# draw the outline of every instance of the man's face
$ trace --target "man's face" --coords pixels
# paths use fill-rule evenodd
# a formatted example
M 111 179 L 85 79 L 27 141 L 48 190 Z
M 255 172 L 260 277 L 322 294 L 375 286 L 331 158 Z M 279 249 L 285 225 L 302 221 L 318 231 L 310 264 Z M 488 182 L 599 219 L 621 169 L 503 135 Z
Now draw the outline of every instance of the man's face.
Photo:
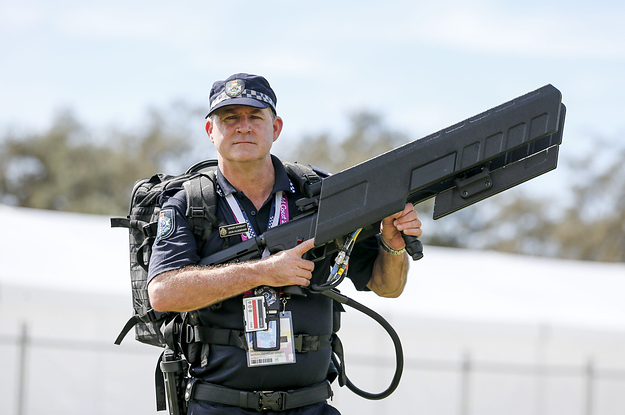
M 219 154 L 224 160 L 234 162 L 246 162 L 262 160 L 268 156 L 273 143 L 278 137 L 282 128 L 282 121 L 280 117 L 275 117 L 268 107 L 263 109 L 240 105 L 232 105 L 218 109 L 209 119 L 206 126 L 207 131 Z

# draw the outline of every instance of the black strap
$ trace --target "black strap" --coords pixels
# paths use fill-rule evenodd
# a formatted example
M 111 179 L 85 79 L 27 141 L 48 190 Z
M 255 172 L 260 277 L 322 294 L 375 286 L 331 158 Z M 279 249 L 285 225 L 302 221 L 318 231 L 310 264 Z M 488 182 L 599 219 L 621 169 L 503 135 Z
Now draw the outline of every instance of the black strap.
M 114 344 L 119 345 L 120 345 L 122 341 L 130 330 L 142 319 L 137 315 L 133 315 L 127 322 L 122 330 L 119 334 Z
M 228 345 L 238 347 L 247 351 L 247 343 L 244 332 L 239 330 L 203 327 L 204 326 L 194 326 L 188 325 L 186 330 L 187 338 L 187 342 L 190 343 L 196 342 L 203 343 L 221 345 Z
M 174 314 L 174 318 L 167 322 L 161 329 L 165 342 L 171 350 L 177 350 L 178 346 L 179 338 L 183 316 L 180 314 Z
M 247 409 L 280 411 L 292 409 L 323 402 L 332 397 L 333 395 L 329 382 L 327 381 L 311 387 L 288 391 L 256 392 L 237 390 L 218 385 L 211 384 L 198 381 L 189 383 L 186 393 L 188 400 L 196 400 L 241 407 Z
M 151 309 L 146 312 L 141 314 L 136 314 L 131 317 L 126 323 L 124 327 L 119 334 L 114 344 L 120 345 L 122 341 L 132 328 L 141 322 L 147 323 L 156 322 L 165 318 L 168 316 L 175 316 L 175 313 L 171 312 L 159 312 Z
M 162 411 L 167 409 L 166 404 L 166 391 L 164 378 L 162 370 L 160 364 L 162 362 L 164 351 L 162 352 L 156 364 L 155 373 L 155 389 L 156 403 L 157 411 Z
M 226 345 L 238 347 L 247 351 L 247 342 L 243 331 L 238 330 L 215 328 L 188 325 L 186 332 L 187 337 L 186 339 L 188 343 L 196 342 L 220 345 Z M 303 353 L 325 349 L 332 345 L 332 335 L 314 335 L 300 334 L 294 336 L 294 348 L 296 353 Z
M 130 228 L 130 219 L 126 218 L 111 218 L 110 220 L 111 226 L 112 228 L 121 227 Z
M 347 382 L 347 379 L 344 358 L 344 351 L 342 343 L 337 335 L 335 334 L 332 340 L 332 350 L 333 352 L 331 357 L 334 364 L 338 372 L 337 375 L 339 384 L 342 388 Z
M 332 335 L 314 335 L 300 334 L 294 336 L 294 346 L 295 352 L 300 353 L 305 353 L 311 351 L 315 351 L 322 350 L 331 346 L 332 344 Z
M 145 260 L 147 251 L 147 258 L 150 258 L 152 250 L 152 246 L 155 240 L 155 237 L 146 237 L 141 245 L 137 248 L 136 257 L 137 264 L 143 268 L 147 274 L 148 270 L 149 262 L 147 264 Z
M 203 174 L 199 175 L 183 183 L 187 198 L 187 210 L 185 214 L 192 226 L 194 235 L 196 239 L 197 249 L 199 253 L 208 239 L 213 229 L 219 227 L 220 223 L 216 215 L 216 205 L 215 174 L 214 170 Z

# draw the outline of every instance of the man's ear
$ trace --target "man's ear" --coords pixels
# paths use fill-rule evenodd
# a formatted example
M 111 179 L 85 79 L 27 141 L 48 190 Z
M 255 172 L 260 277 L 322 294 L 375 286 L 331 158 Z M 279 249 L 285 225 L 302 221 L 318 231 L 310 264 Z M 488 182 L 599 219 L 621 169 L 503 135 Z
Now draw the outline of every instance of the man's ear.
M 206 131 L 211 141 L 212 143 L 213 141 L 212 137 L 211 135 L 213 127 L 213 124 L 210 117 L 206 119 L 205 128 Z
M 283 121 L 281 117 L 277 116 L 276 116 L 273 122 L 273 141 L 275 142 L 278 138 L 280 134 L 283 127 Z

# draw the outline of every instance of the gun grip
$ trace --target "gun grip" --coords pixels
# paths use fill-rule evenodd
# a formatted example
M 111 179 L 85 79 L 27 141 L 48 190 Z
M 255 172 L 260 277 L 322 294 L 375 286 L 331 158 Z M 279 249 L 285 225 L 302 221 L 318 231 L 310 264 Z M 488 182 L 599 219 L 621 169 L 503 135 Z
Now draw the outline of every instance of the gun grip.
M 420 240 L 416 236 L 407 235 L 402 232 L 402 236 L 406 244 L 406 250 L 413 260 L 420 260 L 423 256 L 423 246 Z

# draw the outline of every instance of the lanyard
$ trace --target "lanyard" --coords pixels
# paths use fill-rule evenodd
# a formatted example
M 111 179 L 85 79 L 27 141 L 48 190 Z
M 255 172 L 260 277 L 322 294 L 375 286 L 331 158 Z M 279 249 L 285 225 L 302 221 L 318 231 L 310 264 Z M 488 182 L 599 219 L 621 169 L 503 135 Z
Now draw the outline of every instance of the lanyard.
M 289 212 L 287 196 L 284 191 L 276 192 L 275 197 L 272 203 L 272 208 L 268 223 L 268 229 L 284 223 L 289 220 Z M 257 236 L 255 231 L 248 218 L 237 199 L 230 193 L 225 198 L 235 218 L 236 223 L 247 223 L 249 231 L 240 235 L 243 241 Z M 266 248 L 263 253 L 263 257 L 268 256 L 269 252 Z

